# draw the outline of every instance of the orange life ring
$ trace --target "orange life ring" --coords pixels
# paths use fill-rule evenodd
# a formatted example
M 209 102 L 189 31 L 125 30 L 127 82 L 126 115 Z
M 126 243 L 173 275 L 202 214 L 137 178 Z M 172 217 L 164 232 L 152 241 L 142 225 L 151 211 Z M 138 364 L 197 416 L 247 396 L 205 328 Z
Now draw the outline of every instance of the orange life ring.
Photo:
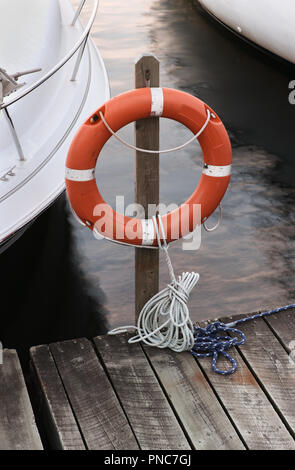
M 201 205 L 201 222 L 205 220 L 215 211 L 224 195 L 229 183 L 232 158 L 230 141 L 227 133 L 221 121 L 211 108 L 199 99 L 187 93 L 167 88 L 142 88 L 126 92 L 109 100 L 87 119 L 77 132 L 70 147 L 66 162 L 66 187 L 69 200 L 73 210 L 80 220 L 90 228 L 100 232 L 103 237 L 130 245 L 157 246 L 157 241 L 153 219 L 144 220 L 131 218 L 115 212 L 103 199 L 96 184 L 95 175 L 95 167 L 100 151 L 111 135 L 99 116 L 99 112 L 102 112 L 111 129 L 116 132 L 128 123 L 152 116 L 160 116 L 176 120 L 184 125 L 196 134 L 205 123 L 209 110 L 210 118 L 207 126 L 198 139 L 203 152 L 204 166 L 199 184 L 189 199 L 176 210 L 162 216 L 162 220 L 166 233 L 166 239 L 168 243 L 184 236 L 193 231 L 197 223 L 194 209 L 197 205 Z

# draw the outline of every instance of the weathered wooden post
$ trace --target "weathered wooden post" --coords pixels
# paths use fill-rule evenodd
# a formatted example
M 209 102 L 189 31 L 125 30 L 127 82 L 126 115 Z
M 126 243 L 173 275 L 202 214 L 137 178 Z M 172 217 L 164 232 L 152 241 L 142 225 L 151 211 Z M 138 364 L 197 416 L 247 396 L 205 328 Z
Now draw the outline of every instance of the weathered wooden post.
M 135 313 L 136 321 L 144 304 L 154 295 L 159 291 L 159 251 L 146 248 L 135 248 Z M 136 151 L 135 180 L 135 202 L 141 204 L 145 211 L 145 219 L 155 214 L 148 214 L 148 205 L 153 204 L 158 205 L 159 201 L 159 155 L 140 152 Z M 143 54 L 137 61 L 135 65 L 135 88 L 148 87 L 159 87 L 159 61 L 153 54 Z M 135 122 L 135 138 L 136 146 L 150 150 L 159 150 L 159 118 L 153 117 Z

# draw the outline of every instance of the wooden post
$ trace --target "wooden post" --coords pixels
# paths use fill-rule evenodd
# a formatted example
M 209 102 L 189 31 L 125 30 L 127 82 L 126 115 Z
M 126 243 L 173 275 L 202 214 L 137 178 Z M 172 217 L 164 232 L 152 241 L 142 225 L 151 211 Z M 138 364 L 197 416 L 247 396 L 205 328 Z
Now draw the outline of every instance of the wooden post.
M 158 250 L 142 248 L 135 248 L 135 313 L 136 321 L 144 304 L 154 295 L 159 291 L 159 254 Z M 159 201 L 159 154 L 149 154 L 136 151 L 135 180 L 135 202 L 141 204 L 145 211 L 145 219 L 155 214 L 148 214 L 148 205 L 153 204 L 158 205 Z M 159 62 L 155 55 L 141 55 L 135 65 L 135 87 L 140 88 L 148 86 L 153 87 L 159 87 Z M 135 138 L 136 146 L 150 150 L 159 150 L 159 118 L 155 117 L 153 118 L 143 119 L 135 123 Z

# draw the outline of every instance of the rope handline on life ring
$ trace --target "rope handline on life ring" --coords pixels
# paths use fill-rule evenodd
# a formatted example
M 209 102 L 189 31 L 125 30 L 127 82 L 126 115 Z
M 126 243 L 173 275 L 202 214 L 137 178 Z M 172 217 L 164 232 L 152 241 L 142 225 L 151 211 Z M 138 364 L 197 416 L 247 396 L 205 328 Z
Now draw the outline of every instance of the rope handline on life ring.
M 207 228 L 206 221 L 208 219 L 203 220 L 203 226 L 206 232 L 212 232 L 218 229 L 221 224 L 222 220 L 222 207 L 221 202 L 218 207 L 219 211 L 219 214 L 217 224 L 216 222 L 215 226 L 209 228 L 208 226 Z
M 206 128 L 209 122 L 211 117 L 215 118 L 215 115 L 207 109 L 207 117 L 205 122 L 201 129 L 190 139 L 182 145 L 172 148 L 164 150 L 150 150 L 137 147 L 129 143 L 123 139 L 115 132 L 111 128 L 108 124 L 102 112 L 99 110 L 99 115 L 106 127 L 113 136 L 120 142 L 127 147 L 136 151 L 152 154 L 161 154 L 168 153 L 180 150 L 184 148 L 190 144 L 201 135 Z

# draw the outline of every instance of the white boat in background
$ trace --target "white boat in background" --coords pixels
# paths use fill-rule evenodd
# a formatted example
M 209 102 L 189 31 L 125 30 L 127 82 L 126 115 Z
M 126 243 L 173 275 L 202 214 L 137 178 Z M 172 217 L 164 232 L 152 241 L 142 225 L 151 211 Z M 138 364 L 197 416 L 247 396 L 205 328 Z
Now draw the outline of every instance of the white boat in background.
M 275 0 L 198 0 L 199 4 L 211 15 L 226 26 L 242 37 L 274 54 L 294 64 L 295 64 L 295 29 L 294 25 L 295 19 L 295 0 L 285 0 L 281 1 Z
M 93 0 L 93 8 L 87 26 L 83 28 L 78 18 L 86 0 L 82 0 L 76 12 L 68 0 L 1 0 L 0 7 L 0 253 L 10 245 L 42 211 L 46 209 L 64 190 L 64 171 L 67 152 L 74 135 L 81 123 L 96 109 L 109 98 L 109 86 L 107 74 L 101 56 L 89 36 L 90 30 L 97 12 L 98 0 Z

